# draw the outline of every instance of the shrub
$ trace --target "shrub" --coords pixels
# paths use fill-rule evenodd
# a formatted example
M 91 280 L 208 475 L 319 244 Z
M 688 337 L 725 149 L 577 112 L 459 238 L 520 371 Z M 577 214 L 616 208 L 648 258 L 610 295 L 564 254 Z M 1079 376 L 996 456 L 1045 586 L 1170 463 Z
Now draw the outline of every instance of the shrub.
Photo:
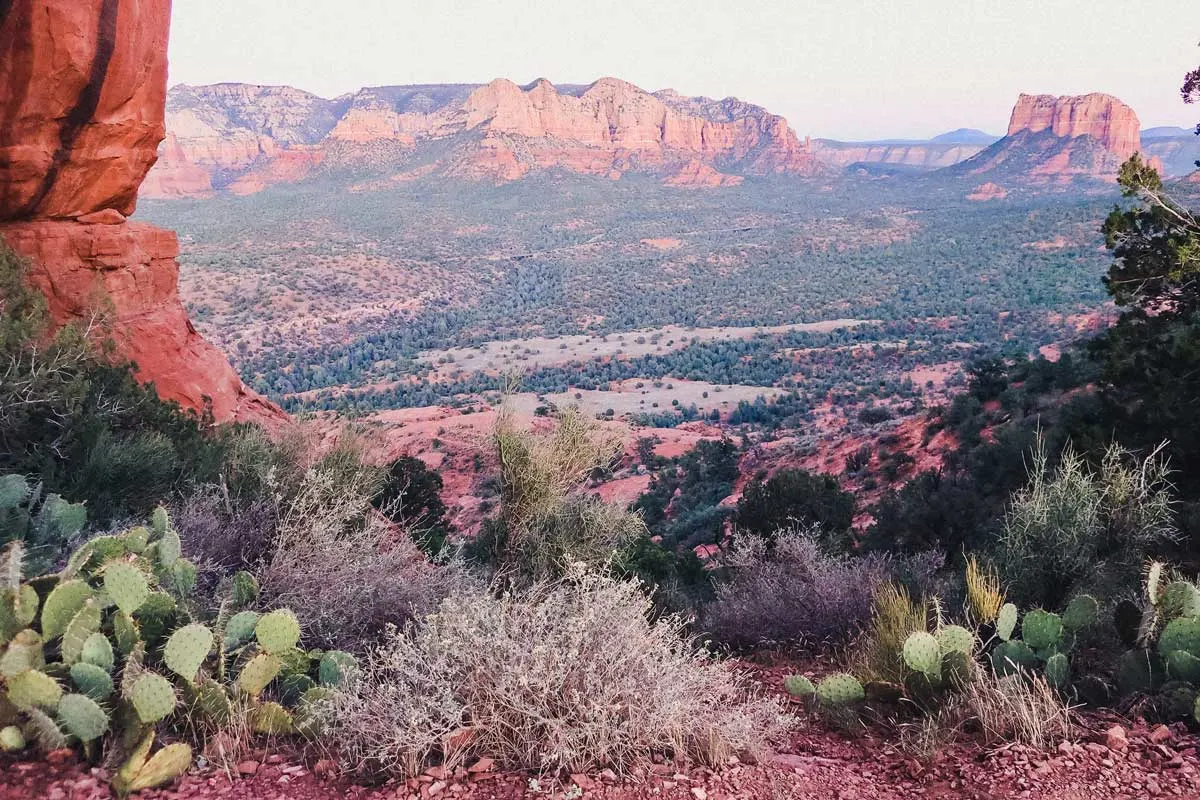
M 501 413 L 494 434 L 500 472 L 500 511 L 496 518 L 487 521 L 471 552 L 488 562 L 503 580 L 520 584 L 560 575 L 568 563 L 581 562 L 600 569 L 609 566 L 625 546 L 647 533 L 640 516 L 580 493 L 586 479 L 597 467 L 609 467 L 622 449 L 621 440 L 602 435 L 592 421 L 573 408 L 558 415 L 554 429 L 532 431 L 519 428 L 507 408 Z
M 1166 463 L 1155 453 L 1140 462 L 1116 445 L 1108 449 L 1098 471 L 1092 471 L 1070 447 L 1064 450 L 1060 464 L 1052 473 L 1048 468 L 1045 445 L 1041 441 L 1034 449 L 1028 485 L 1016 494 L 1004 524 L 998 563 L 1011 595 L 1023 603 L 1057 607 L 1072 593 L 1087 589 L 1109 598 L 1137 584 L 1140 567 L 1155 546 L 1176 537 Z
M 1040 748 L 1051 747 L 1071 736 L 1072 728 L 1070 712 L 1053 688 L 1042 677 L 1021 675 L 997 676 L 986 670 L 980 670 L 978 675 L 969 684 L 962 699 L 962 711 L 967 718 L 977 723 L 988 745 L 993 745 L 1017 742 Z
M 736 752 L 758 752 L 789 723 L 776 701 L 754 695 L 732 671 L 683 637 L 684 622 L 675 616 L 648 622 L 652 604 L 639 585 L 596 574 L 576 572 L 500 598 L 479 591 L 450 596 L 420 626 L 393 633 L 365 660 L 360 681 L 334 695 L 327 710 L 328 738 L 339 743 L 339 755 L 350 770 L 408 777 L 437 761 L 450 768 L 477 756 L 490 756 L 506 767 L 583 772 L 605 766 L 620 770 L 654 753 L 692 757 L 707 764 L 721 764 Z
M 855 635 L 870 619 L 874 592 L 894 574 L 895 560 L 876 554 L 860 557 L 830 554 L 821 547 L 815 531 L 792 528 L 779 533 L 773 548 L 761 537 L 739 534 L 721 560 L 722 573 L 715 583 L 715 601 L 704 611 L 703 626 L 719 640 L 738 647 L 770 642 L 838 643 Z
M 870 626 L 860 645 L 855 659 L 856 663 L 855 672 L 866 680 L 898 684 L 902 682 L 905 670 L 902 654 L 903 644 L 911 633 L 928 630 L 929 605 L 924 599 L 914 600 L 906 588 L 894 581 L 880 585 L 872 601 Z
M 447 508 L 441 497 L 443 482 L 441 476 L 428 468 L 422 460 L 412 456 L 403 456 L 395 461 L 388 469 L 381 489 L 372 504 L 394 522 L 408 529 L 426 551 L 435 555 L 441 551 L 452 529 Z
M 439 566 L 430 562 L 407 533 L 376 512 L 370 504 L 379 487 L 379 473 L 345 452 L 337 452 L 310 469 L 286 506 L 280 508 L 269 560 L 260 575 L 263 597 L 269 602 L 292 607 L 314 643 L 358 651 L 370 646 L 388 624 L 399 624 L 430 611 L 451 591 L 469 581 L 463 569 L 455 564 Z
M 816 525 L 831 533 L 847 532 L 852 523 L 856 504 L 853 496 L 841 489 L 836 479 L 827 475 L 815 475 L 803 470 L 789 469 L 780 472 L 764 482 L 754 480 L 747 485 L 738 504 L 734 521 L 737 526 L 752 533 L 769 538 L 782 529 L 796 525 Z

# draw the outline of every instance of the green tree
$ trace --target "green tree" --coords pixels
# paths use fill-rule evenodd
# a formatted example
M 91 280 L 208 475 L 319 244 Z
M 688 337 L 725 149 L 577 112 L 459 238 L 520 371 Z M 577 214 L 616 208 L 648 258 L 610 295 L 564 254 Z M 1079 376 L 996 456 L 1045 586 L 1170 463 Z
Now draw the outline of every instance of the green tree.
M 782 470 L 765 482 L 754 480 L 747 485 L 739 502 L 734 520 L 736 525 L 746 531 L 771 539 L 782 529 L 798 524 L 802 526 L 817 525 L 827 533 L 836 534 L 848 531 L 852 523 L 856 505 L 854 497 L 841 489 L 836 479 L 827 475 L 816 475 L 800 469 Z

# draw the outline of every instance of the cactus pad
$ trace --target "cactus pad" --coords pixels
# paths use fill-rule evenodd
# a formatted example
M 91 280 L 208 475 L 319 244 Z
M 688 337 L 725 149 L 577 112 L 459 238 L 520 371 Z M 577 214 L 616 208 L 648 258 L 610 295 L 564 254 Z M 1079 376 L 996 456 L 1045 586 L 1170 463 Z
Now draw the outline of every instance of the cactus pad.
M 146 724 L 152 724 L 170 715 L 174 709 L 176 702 L 175 690 L 166 679 L 154 672 L 145 672 L 134 683 L 129 697 L 141 721 Z
M 904 642 L 902 653 L 904 661 L 910 669 L 931 675 L 936 675 L 940 674 L 941 653 L 938 641 L 934 636 L 926 632 L 922 631 L 910 634 Z
M 157 544 L 157 552 L 159 563 L 163 568 L 170 568 L 174 566 L 180 558 L 182 549 L 181 542 L 178 534 L 172 530 L 168 530 L 163 534 Z
M 132 615 L 143 605 L 151 592 L 145 575 L 137 568 L 125 562 L 111 562 L 104 568 L 104 588 L 118 608 L 127 615 Z
M 214 638 L 212 633 L 207 627 L 197 624 L 192 624 L 177 630 L 169 639 L 164 650 L 163 661 L 168 668 L 189 682 L 194 680 L 200 668 L 213 646 Z
M 192 750 L 187 744 L 177 743 L 164 747 L 147 760 L 153 741 L 153 731 L 138 744 L 134 752 L 114 777 L 113 784 L 119 794 L 126 795 L 166 785 L 187 772 L 192 762 Z
M 35 740 L 43 751 L 50 752 L 68 747 L 71 741 L 51 716 L 39 708 L 33 708 L 25 712 L 28 719 L 27 733 Z
M 101 623 L 101 611 L 98 603 L 94 598 L 88 600 L 71 621 L 63 635 L 61 649 L 62 661 L 69 666 L 80 660 L 84 646 L 90 637 L 99 630 Z
M 1166 619 L 1173 619 L 1179 617 L 1190 617 L 1200 615 L 1200 590 L 1192 583 L 1185 581 L 1176 581 L 1167 585 L 1163 591 L 1158 605 L 1161 615 Z
M 225 628 L 224 650 L 232 650 L 244 644 L 254 637 L 255 631 L 260 615 L 253 611 L 242 611 L 230 617 Z
M 56 707 L 63 694 L 61 686 L 50 676 L 38 670 L 27 670 L 7 679 L 7 698 L 18 709 L 24 711 L 37 708 L 52 710 Z
M 997 617 L 996 626 L 996 631 L 998 636 L 1001 640 L 1006 642 L 1010 640 L 1016 628 L 1018 617 L 1018 609 L 1013 603 L 1006 603 L 1001 608 Z
M 295 727 L 292 715 L 278 703 L 268 702 L 255 706 L 250 715 L 250 722 L 252 730 L 259 734 L 278 736 L 288 735 L 295 732 Z
M 958 652 L 969 655 L 973 652 L 975 645 L 975 638 L 974 634 L 962 626 L 952 625 L 943 627 L 937 632 L 936 636 L 941 654 L 953 652 Z
M 0 730 L 0 752 L 12 753 L 22 751 L 26 746 L 26 740 L 20 728 L 16 726 L 8 726 Z
M 142 637 L 152 648 L 173 627 L 177 609 L 175 601 L 170 595 L 163 592 L 152 592 L 134 617 L 138 622 Z
M 103 701 L 109 698 L 115 689 L 112 678 L 107 671 L 96 665 L 81 661 L 73 665 L 70 670 L 70 674 L 72 681 L 81 692 L 96 701 Z
M 285 704 L 293 704 L 307 691 L 317 686 L 316 682 L 306 674 L 284 674 L 280 679 L 278 690 L 279 697 Z
M 255 635 L 260 645 L 269 653 L 279 653 L 296 647 L 300 639 L 300 628 L 299 623 L 294 614 L 288 609 L 280 609 L 264 615 L 258 620 L 255 629 Z
M 1066 655 L 1059 653 L 1050 657 L 1046 662 L 1044 670 L 1047 682 L 1052 686 L 1059 689 L 1064 689 L 1068 684 L 1070 677 L 1070 664 Z
M 41 623 L 43 638 L 47 643 L 63 634 L 74 617 L 83 607 L 87 600 L 93 597 L 93 590 L 83 580 L 68 580 L 58 584 L 48 596 L 42 608 Z
M 67 731 L 84 743 L 100 738 L 109 729 L 109 719 L 107 713 L 92 699 L 82 694 L 66 694 L 60 701 L 58 707 L 58 720 Z
M 1003 676 L 1017 673 L 1023 670 L 1031 670 L 1037 663 L 1037 657 L 1026 643 L 1019 640 L 1010 640 L 1000 644 L 992 651 L 991 658 L 993 669 L 996 674 Z
M 260 653 L 244 665 L 238 677 L 237 684 L 239 689 L 246 694 L 252 696 L 258 696 L 279 674 L 281 667 L 281 663 L 278 658 L 267 653 Z
M 1200 685 L 1200 659 L 1190 653 L 1183 651 L 1171 651 L 1165 656 L 1169 673 L 1173 678 L 1195 684 Z
M 193 688 L 193 699 L 194 707 L 210 722 L 219 727 L 225 727 L 232 716 L 232 704 L 224 686 L 210 679 L 202 679 Z
M 1062 616 L 1062 623 L 1067 630 L 1077 632 L 1092 625 L 1096 620 L 1099 608 L 1097 600 L 1090 595 L 1083 594 L 1075 597 L 1069 602 Z
M 24 671 L 41 669 L 45 663 L 41 638 L 34 630 L 26 630 L 19 633 L 0 654 L 0 677 L 11 678 Z
M 1159 652 L 1164 656 L 1176 650 L 1187 652 L 1200 657 L 1200 618 L 1189 618 L 1175 618 L 1168 623 L 1159 635 L 1158 646 Z
M 119 651 L 124 655 L 128 655 L 140 640 L 140 635 L 137 625 L 132 618 L 118 611 L 112 617 L 113 634 Z
M 812 696 L 815 692 L 815 686 L 807 677 L 800 675 L 791 675 L 784 679 L 784 687 L 788 694 L 794 697 L 807 697 Z M 338 685 L 334 681 L 333 683 L 325 685 Z M 325 683 L 324 676 L 322 676 L 322 683 Z M 322 667 L 324 664 L 324 657 L 322 660 Z
M 40 601 L 36 590 L 28 584 L 23 584 L 14 590 L 0 589 L 0 644 L 12 638 L 19 631 L 30 626 L 36 620 Z
M 115 654 L 111 642 L 102 632 L 92 633 L 84 643 L 80 655 L 80 661 L 89 664 L 99 667 L 106 671 L 111 671 L 115 664 Z
M 1063 626 L 1061 617 L 1054 613 L 1039 609 L 1034 609 L 1025 614 L 1021 624 L 1022 639 L 1031 649 L 1038 650 L 1052 647 L 1062 640 Z
M 236 607 L 244 607 L 254 602 L 259 594 L 259 585 L 255 577 L 245 570 L 235 573 L 232 579 L 232 600 Z
M 956 650 L 952 650 L 942 655 L 942 675 L 947 686 L 956 691 L 962 691 L 969 685 L 973 677 L 973 660 L 969 654 Z
M 165 507 L 159 506 L 152 512 L 151 523 L 154 533 L 160 537 L 164 536 L 168 531 L 170 523 L 168 512 Z
M 18 507 L 28 499 L 31 493 L 30 488 L 24 476 L 17 474 L 0 475 L 0 511 L 14 509 Z
M 320 660 L 318 671 L 319 682 L 324 686 L 339 687 L 344 686 L 348 680 L 358 671 L 358 663 L 356 658 L 349 653 L 334 650 L 324 653 Z M 807 678 L 792 675 L 788 680 L 798 679 L 808 683 L 808 687 L 806 694 L 812 694 L 814 688 Z M 792 689 L 788 688 L 789 693 L 796 694 Z M 787 680 L 784 687 L 788 687 Z
M 1155 665 L 1149 652 L 1142 650 L 1132 650 L 1125 653 L 1118 659 L 1116 671 L 1116 678 L 1118 686 L 1124 694 L 1146 693 L 1152 690 L 1157 680 Z
M 822 704 L 832 707 L 844 706 L 862 701 L 865 696 L 864 690 L 860 682 L 851 675 L 843 673 L 829 675 L 818 684 L 816 691 L 817 697 Z

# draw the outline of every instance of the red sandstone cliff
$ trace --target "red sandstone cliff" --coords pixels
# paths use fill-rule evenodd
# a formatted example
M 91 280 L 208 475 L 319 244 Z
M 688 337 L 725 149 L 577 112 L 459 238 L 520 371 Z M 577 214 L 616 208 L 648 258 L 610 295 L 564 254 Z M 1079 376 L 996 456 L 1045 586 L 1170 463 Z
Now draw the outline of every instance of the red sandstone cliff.
M 177 293 L 176 234 L 124 219 L 134 211 L 138 190 L 163 140 L 170 0 L 9 0 L 0 3 L 0 238 L 34 262 L 31 279 L 46 295 L 55 325 L 90 320 L 98 301 L 106 305 L 119 354 L 137 362 L 139 379 L 153 382 L 160 395 L 197 410 L 209 399 L 217 419 L 277 422 L 285 418 L 279 409 L 246 389 L 225 358 L 192 328 Z
M 1080 178 L 1113 180 L 1122 162 L 1141 149 L 1140 123 L 1134 110 L 1111 95 L 1095 93 L 1076 97 L 1056 97 L 1048 95 L 1020 95 L 1013 110 L 1007 135 L 977 155 L 949 169 L 957 173 L 971 175 L 994 174 L 1010 180 L 1055 183 Z
M 168 103 L 169 140 L 142 193 L 147 197 L 205 196 L 213 183 L 242 194 L 274 183 L 299 180 L 325 161 L 336 164 L 352 161 L 404 173 L 424 146 L 441 141 L 436 170 L 460 178 L 502 181 L 519 179 L 532 171 L 554 168 L 615 178 L 632 171 L 663 175 L 673 183 L 719 185 L 739 182 L 712 177 L 712 173 L 820 175 L 829 169 L 779 116 L 732 98 L 720 101 L 683 97 L 669 90 L 653 94 L 615 78 L 603 78 L 586 87 L 556 87 L 544 79 L 523 88 L 503 78 L 482 86 L 376 87 L 334 100 L 324 100 L 291 88 L 227 85 L 173 88 Z

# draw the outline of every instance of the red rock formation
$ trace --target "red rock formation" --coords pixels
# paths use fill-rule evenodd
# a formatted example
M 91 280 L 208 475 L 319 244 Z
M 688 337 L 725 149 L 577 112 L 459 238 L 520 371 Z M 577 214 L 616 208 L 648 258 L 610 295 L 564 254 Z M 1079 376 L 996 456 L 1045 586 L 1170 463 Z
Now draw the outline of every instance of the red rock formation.
M 996 183 L 988 182 L 974 188 L 971 193 L 967 194 L 967 199 L 973 201 L 983 201 L 1005 199 L 1008 195 L 1008 191 Z
M 948 169 L 953 173 L 972 175 L 996 174 L 1006 179 L 1048 184 L 1064 183 L 1079 178 L 1113 180 L 1120 166 L 1130 155 L 1140 150 L 1140 123 L 1135 112 L 1116 98 L 1103 94 L 1092 94 L 1076 97 L 1036 96 L 1021 94 L 1013 111 L 1007 136 L 974 157 Z M 1151 163 L 1161 167 L 1161 163 L 1151 158 Z
M 1140 122 L 1134 110 L 1116 98 L 1106 94 L 1093 93 L 1084 96 L 1066 97 L 1020 94 L 1011 116 L 1008 135 L 1012 136 L 1022 131 L 1037 133 L 1047 129 L 1060 139 L 1088 136 L 1098 141 L 1110 152 L 1123 161 L 1141 149 Z
M 722 174 L 701 161 L 694 159 L 682 167 L 678 172 L 664 180 L 665 185 L 680 187 L 717 187 L 741 184 L 744 179 L 740 176 Z
M 225 358 L 192 328 L 177 293 L 176 234 L 124 219 L 134 208 L 139 186 L 153 162 L 163 134 L 167 40 L 171 0 L 8 0 L 0 3 L 0 237 L 33 262 L 31 281 L 46 294 L 54 324 L 89 323 L 102 312 L 121 356 L 137 361 L 139 378 L 153 383 L 161 396 L 199 410 L 209 398 L 217 419 L 277 422 L 286 418 L 280 410 L 246 389 Z
M 392 173 L 426 142 L 452 140 L 449 157 L 439 157 L 440 170 L 455 177 L 503 182 L 518 179 L 535 170 L 555 168 L 615 178 L 632 171 L 675 175 L 696 160 L 714 172 L 734 171 L 752 175 L 778 174 L 817 175 L 830 171 L 806 141 L 801 143 L 783 118 L 734 99 L 685 98 L 669 91 L 650 94 L 624 81 L 605 77 L 584 88 L 559 89 L 543 79 L 525 88 L 503 78 L 482 86 L 379 87 L 327 102 L 287 87 L 176 87 L 169 102 L 168 125 L 174 137 L 163 151 L 162 182 L 153 173 L 144 193 L 148 197 L 177 196 L 184 181 L 168 177 L 184 175 L 182 164 L 233 177 L 228 189 L 242 194 L 303 176 L 295 170 L 272 171 L 267 165 L 304 146 L 324 151 L 326 161 L 374 164 Z M 206 191 L 202 181 L 194 183 L 198 196 Z

